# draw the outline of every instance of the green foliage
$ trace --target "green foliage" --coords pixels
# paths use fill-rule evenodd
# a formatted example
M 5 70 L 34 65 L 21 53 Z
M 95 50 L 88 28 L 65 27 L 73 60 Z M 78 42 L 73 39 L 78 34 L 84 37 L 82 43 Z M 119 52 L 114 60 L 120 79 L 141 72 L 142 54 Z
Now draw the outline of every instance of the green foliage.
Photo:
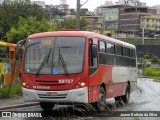
M 152 62 L 157 63 L 159 62 L 159 58 L 157 56 L 153 56 L 152 61 Z
M 12 85 L 10 91 L 9 96 L 7 96 L 8 90 L 9 90 L 9 86 L 4 86 L 4 87 L 0 89 L 0 98 L 13 97 L 16 95 L 17 96 L 18 95 L 22 95 L 22 89 L 20 83 L 16 83 Z
M 160 68 L 156 68 L 148 67 L 144 69 L 144 75 L 146 76 L 159 77 L 160 77 Z
M 88 9 L 86 8 L 81 8 L 80 11 L 80 16 L 84 16 L 87 15 Z
M 27 38 L 27 36 L 34 33 L 43 32 L 54 30 L 47 21 L 46 19 L 39 20 L 38 21 L 36 17 L 28 17 L 27 19 L 20 17 L 20 19 L 19 19 L 17 27 L 12 27 L 10 31 L 11 32 L 8 32 L 6 36 L 7 36 L 8 42 L 10 42 L 17 43 L 19 40 Z
M 146 59 L 149 59 L 151 57 L 148 55 L 144 55 L 145 60 Z
M 37 18 L 37 20 L 42 20 L 44 18 L 48 19 L 49 15 L 49 13 L 44 9 L 40 6 L 35 4 L 30 4 L 26 2 L 13 2 L 15 3 L 5 4 L 1 4 L 0 7 L 0 22 L 2 29 L 2 36 L 5 37 L 6 33 L 10 31 L 11 29 L 11 27 L 13 27 L 12 29 L 12 31 L 15 31 L 15 29 L 14 30 L 13 28 L 15 28 L 18 26 L 19 17 L 28 18 L 26 17 L 33 16 Z
M 62 29 L 76 29 L 76 19 L 68 18 L 67 19 L 63 19 L 65 20 L 62 22 Z M 80 22 L 80 30 L 86 30 L 86 26 L 88 25 L 88 21 L 87 23 L 84 19 L 81 19 Z
M 70 15 L 76 15 L 76 13 L 75 9 L 70 9 Z
M 137 63 L 138 61 L 137 66 L 139 69 L 147 67 L 146 63 L 146 59 L 142 58 L 138 58 L 137 61 Z
M 157 77 L 156 80 L 159 81 L 160 81 L 160 77 Z
M 65 18 L 62 24 L 63 27 L 61 28 L 66 29 L 76 29 L 76 20 L 71 18 L 67 18 L 66 20 Z
M 80 30 L 86 30 L 86 27 L 90 24 L 87 22 L 83 19 L 81 19 L 80 22 Z

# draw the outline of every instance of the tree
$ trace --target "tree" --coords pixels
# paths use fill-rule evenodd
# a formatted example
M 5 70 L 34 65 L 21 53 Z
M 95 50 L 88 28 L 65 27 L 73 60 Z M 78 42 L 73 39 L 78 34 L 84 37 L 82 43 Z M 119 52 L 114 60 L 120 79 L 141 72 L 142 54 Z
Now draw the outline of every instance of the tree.
M 64 21 L 62 23 L 62 28 L 65 29 L 76 29 L 76 19 L 70 18 L 66 18 L 68 19 L 64 19 Z M 88 24 L 88 22 L 87 22 L 83 19 L 81 19 L 80 22 L 80 29 L 82 30 L 86 30 L 86 28 Z
M 57 17 L 57 16 L 60 17 L 64 16 L 66 14 L 57 8 L 53 8 L 55 7 L 51 8 L 49 12 L 50 12 L 50 16 L 52 20 L 53 19 Z
M 71 8 L 73 9 L 70 9 L 70 15 L 76 15 L 76 13 L 75 9 Z
M 88 9 L 86 8 L 81 8 L 80 11 L 80 16 L 84 16 L 87 15 Z
M 28 17 L 27 19 L 20 17 L 20 19 L 19 19 L 17 27 L 12 27 L 10 31 L 11 32 L 8 32 L 6 36 L 7 36 L 8 42 L 17 43 L 19 40 L 26 39 L 28 35 L 35 33 L 42 32 L 44 32 L 54 30 L 54 28 L 52 28 L 52 26 L 48 23 L 46 19 L 39 20 L 35 17 Z
M 2 36 L 5 37 L 7 32 L 12 28 L 10 27 L 17 27 L 17 22 L 18 24 L 19 17 L 28 18 L 26 17 L 32 16 L 37 18 L 37 20 L 42 20 L 44 18 L 49 19 L 49 13 L 44 9 L 40 6 L 35 4 L 31 4 L 27 2 L 12 2 L 14 3 L 6 4 L 1 4 L 0 7 L 0 19 L 2 32 Z

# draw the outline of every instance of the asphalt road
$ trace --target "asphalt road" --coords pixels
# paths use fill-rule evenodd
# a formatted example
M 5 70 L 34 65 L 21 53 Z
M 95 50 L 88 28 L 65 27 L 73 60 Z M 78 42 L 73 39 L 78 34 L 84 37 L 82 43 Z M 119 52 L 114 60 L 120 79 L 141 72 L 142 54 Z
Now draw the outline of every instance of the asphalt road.
M 45 112 L 39 107 L 41 106 L 34 106 L 21 108 L 6 110 L 9 111 L 21 112 L 25 113 L 25 111 L 32 112 L 36 112 L 41 114 L 42 118 L 38 118 L 38 120 L 46 120 L 46 116 L 47 118 L 47 120 L 52 120 L 56 119 L 60 120 L 61 119 L 66 120 L 64 119 L 71 120 L 69 119 L 78 120 L 82 120 L 80 119 L 89 120 L 98 119 L 117 120 L 159 120 L 160 118 L 156 117 L 155 118 L 156 114 L 156 112 L 160 111 L 160 83 L 157 83 L 152 80 L 153 79 L 140 78 L 137 83 L 138 87 L 138 89 L 134 92 L 131 94 L 130 101 L 127 105 L 119 105 L 117 106 L 113 98 L 106 101 L 108 110 L 107 112 L 99 113 L 95 112 L 92 108 L 88 106 L 86 107 L 82 106 L 78 107 L 68 106 L 57 106 L 50 112 Z M 117 117 L 111 116 L 113 117 L 108 117 L 109 113 L 109 111 L 119 111 L 117 112 L 126 111 L 140 111 L 138 112 L 145 111 L 152 112 L 155 116 L 153 117 L 139 117 L 141 116 L 135 117 Z M 37 118 L 22 118 L 18 117 L 20 118 L 6 118 L 8 119 L 15 120 L 22 120 L 20 119 L 27 120 L 37 120 Z M 7 119 L 5 118 L 4 118 L 5 120 Z M 89 107 L 89 111 L 88 109 Z

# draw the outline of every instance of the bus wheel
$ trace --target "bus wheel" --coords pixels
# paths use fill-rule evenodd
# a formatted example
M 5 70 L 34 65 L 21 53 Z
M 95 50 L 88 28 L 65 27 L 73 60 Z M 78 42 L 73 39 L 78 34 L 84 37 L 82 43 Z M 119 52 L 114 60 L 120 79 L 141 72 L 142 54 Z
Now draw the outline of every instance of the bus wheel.
M 101 112 L 106 111 L 106 96 L 105 98 L 106 94 L 106 93 L 103 87 L 101 87 L 100 90 L 99 94 L 99 98 L 98 103 L 97 101 L 94 105 L 97 110 L 97 111 Z
M 115 99 L 116 104 L 120 104 L 122 102 L 122 98 L 120 96 L 118 97 L 113 98 Z
M 124 103 L 128 103 L 130 98 L 130 88 L 128 84 L 126 87 L 125 95 L 121 96 L 115 97 L 115 101 L 117 105 L 120 105 Z
M 43 110 L 47 111 L 51 111 L 53 108 L 55 104 L 50 102 L 40 102 L 40 105 Z
M 124 103 L 128 103 L 130 98 L 130 88 L 128 84 L 126 87 L 125 95 L 121 96 L 122 99 Z
M 3 88 L 4 84 L 4 79 L 3 74 L 0 78 L 0 88 Z

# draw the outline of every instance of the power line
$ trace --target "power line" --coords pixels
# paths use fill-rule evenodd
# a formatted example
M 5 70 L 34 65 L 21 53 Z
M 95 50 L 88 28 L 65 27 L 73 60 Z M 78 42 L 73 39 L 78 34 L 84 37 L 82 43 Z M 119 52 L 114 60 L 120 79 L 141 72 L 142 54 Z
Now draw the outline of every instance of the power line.
M 87 0 L 81 5 L 79 6 L 81 7 L 86 4 L 89 0 Z
M 99 4 L 99 6 L 91 4 L 92 3 L 85 3 L 88 5 L 96 8 L 100 6 Z

